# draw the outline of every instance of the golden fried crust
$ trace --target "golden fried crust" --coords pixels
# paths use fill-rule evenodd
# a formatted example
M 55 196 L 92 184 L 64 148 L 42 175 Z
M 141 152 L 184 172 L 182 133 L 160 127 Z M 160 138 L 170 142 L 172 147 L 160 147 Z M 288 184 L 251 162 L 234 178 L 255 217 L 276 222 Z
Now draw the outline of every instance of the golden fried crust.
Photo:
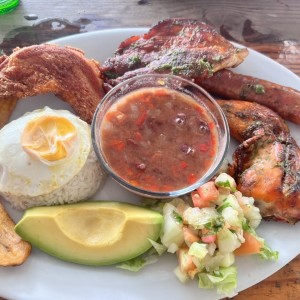
M 0 201 L 0 266 L 14 266 L 22 264 L 26 260 L 29 255 L 31 251 L 31 245 L 27 242 L 23 240 L 15 233 L 14 228 L 15 224 L 6 211 Z
M 98 62 L 86 58 L 81 50 L 70 47 L 61 47 L 56 45 L 44 44 L 15 49 L 13 53 L 0 62 L 0 101 L 13 100 L 17 100 L 29 96 L 33 96 L 46 93 L 53 93 L 63 100 L 69 103 L 81 119 L 91 123 L 93 114 L 97 106 L 104 94 L 103 83 L 100 77 L 100 72 Z

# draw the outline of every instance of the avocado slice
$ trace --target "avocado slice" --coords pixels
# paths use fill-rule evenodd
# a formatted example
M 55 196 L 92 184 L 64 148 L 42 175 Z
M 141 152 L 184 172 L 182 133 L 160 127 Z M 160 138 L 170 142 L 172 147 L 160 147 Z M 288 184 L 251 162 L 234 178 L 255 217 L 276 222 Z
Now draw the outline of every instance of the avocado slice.
M 128 203 L 102 201 L 90 202 L 44 207 L 35 207 L 27 209 L 23 217 L 15 226 L 15 231 L 25 240 L 45 252 L 60 259 L 80 264 L 91 265 L 108 265 L 117 263 L 131 259 L 143 253 L 152 247 L 148 239 L 157 240 L 160 235 L 162 226 L 163 218 L 161 214 L 152 210 Z

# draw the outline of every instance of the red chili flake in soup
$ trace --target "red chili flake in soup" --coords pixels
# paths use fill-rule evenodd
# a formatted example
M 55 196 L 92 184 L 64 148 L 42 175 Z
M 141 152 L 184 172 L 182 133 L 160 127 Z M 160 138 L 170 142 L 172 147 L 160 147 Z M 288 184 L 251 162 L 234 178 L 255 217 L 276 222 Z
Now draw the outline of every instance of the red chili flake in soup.
M 189 96 L 166 88 L 143 88 L 124 96 L 107 111 L 100 129 L 102 149 L 105 158 L 117 175 L 132 185 L 145 190 L 156 192 L 166 192 L 181 189 L 195 182 L 209 169 L 213 162 L 217 151 L 217 132 L 215 124 L 205 107 L 198 103 Z

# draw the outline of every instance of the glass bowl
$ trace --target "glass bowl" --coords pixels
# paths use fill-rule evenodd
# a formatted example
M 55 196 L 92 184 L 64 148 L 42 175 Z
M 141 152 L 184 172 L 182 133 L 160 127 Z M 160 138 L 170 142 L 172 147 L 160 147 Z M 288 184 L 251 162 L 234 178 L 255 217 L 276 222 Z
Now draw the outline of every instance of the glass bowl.
M 188 80 L 172 75 L 151 74 L 138 76 L 127 80 L 119 84 L 109 91 L 99 104 L 95 112 L 92 123 L 92 139 L 94 149 L 99 160 L 113 179 L 131 192 L 147 197 L 158 198 L 165 198 L 178 197 L 194 190 L 212 178 L 218 171 L 226 155 L 229 145 L 229 131 L 226 119 L 219 105 L 204 89 Z

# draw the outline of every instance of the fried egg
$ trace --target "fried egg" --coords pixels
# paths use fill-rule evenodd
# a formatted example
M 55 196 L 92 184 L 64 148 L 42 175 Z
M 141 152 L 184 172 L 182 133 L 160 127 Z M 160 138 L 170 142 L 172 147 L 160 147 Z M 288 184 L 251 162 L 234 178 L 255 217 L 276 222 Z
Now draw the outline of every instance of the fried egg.
M 4 193 L 12 193 L 15 195 L 26 195 L 33 197 L 48 194 L 57 189 L 63 186 L 79 173 L 87 160 L 92 147 L 90 131 L 90 126 L 79 118 L 68 111 L 62 110 L 53 110 L 46 106 L 45 108 L 33 111 L 11 122 L 0 130 L 0 191 Z

